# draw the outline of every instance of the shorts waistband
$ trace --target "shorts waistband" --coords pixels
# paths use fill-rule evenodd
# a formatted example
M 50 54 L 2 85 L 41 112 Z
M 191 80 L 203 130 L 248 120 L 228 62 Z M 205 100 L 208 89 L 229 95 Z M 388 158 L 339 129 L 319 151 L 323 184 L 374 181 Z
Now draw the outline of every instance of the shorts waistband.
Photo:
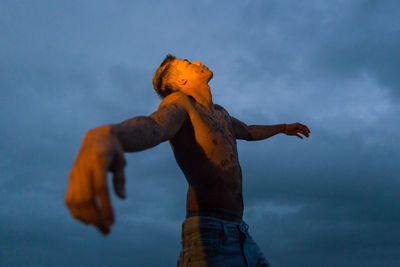
M 236 222 L 242 222 L 242 220 L 243 212 L 241 211 L 228 210 L 228 209 L 217 208 L 215 209 L 206 210 L 194 211 L 187 211 L 186 216 L 186 218 L 194 217 L 196 216 L 217 218 L 222 220 Z
M 212 217 L 200 216 L 194 216 L 186 219 L 182 224 L 182 237 L 185 235 L 189 235 L 192 233 L 196 233 L 204 231 L 219 231 L 224 233 L 229 234 L 237 235 L 241 233 L 247 233 L 249 226 L 243 220 L 239 222 L 222 220 L 222 219 Z

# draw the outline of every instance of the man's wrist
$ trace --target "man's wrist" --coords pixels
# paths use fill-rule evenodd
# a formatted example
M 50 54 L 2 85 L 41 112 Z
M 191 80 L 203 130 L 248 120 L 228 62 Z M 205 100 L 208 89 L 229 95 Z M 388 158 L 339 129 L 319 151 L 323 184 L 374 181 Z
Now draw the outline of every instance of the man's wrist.
M 287 124 L 282 124 L 282 131 L 281 132 L 285 134 L 287 134 Z
M 99 127 L 88 130 L 85 136 L 83 141 L 88 144 L 93 144 L 98 145 L 99 143 L 104 144 L 108 144 L 118 140 L 117 139 L 114 135 L 111 134 L 111 128 L 108 124 L 103 126 L 99 126 Z

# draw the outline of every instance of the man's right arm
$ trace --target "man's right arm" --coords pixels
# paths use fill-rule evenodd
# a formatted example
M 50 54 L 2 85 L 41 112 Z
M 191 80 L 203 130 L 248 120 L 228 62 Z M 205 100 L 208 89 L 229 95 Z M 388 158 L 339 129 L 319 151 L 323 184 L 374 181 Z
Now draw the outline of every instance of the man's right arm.
M 93 224 L 104 234 L 108 234 L 110 226 L 114 223 L 114 216 L 110 201 L 106 178 L 108 170 L 113 172 L 113 183 L 116 194 L 121 198 L 125 198 L 125 181 L 124 168 L 126 164 L 123 152 L 129 152 L 138 151 L 153 147 L 162 142 L 171 139 L 178 131 L 187 117 L 186 109 L 176 100 L 180 97 L 175 95 L 164 99 L 158 110 L 149 116 L 141 116 L 133 118 L 118 124 L 102 126 L 88 131 L 82 142 L 78 155 L 70 173 L 68 189 L 66 195 L 65 201 L 73 217 L 81 221 L 86 224 Z
M 124 152 L 135 152 L 150 148 L 170 139 L 177 133 L 187 116 L 186 112 L 184 108 L 175 103 L 169 103 L 162 106 L 155 112 L 149 116 L 140 116 L 130 119 L 118 124 L 110 125 L 110 134 L 116 138 L 122 146 Z

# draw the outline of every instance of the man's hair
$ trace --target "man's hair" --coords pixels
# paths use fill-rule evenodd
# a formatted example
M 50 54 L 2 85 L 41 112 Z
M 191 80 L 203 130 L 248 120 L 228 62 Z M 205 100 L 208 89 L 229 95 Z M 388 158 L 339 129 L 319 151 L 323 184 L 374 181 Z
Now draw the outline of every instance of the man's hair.
M 163 98 L 175 91 L 179 90 L 179 88 L 176 84 L 172 83 L 169 81 L 170 75 L 172 71 L 171 69 L 172 63 L 176 58 L 174 55 L 168 54 L 163 61 L 159 67 L 156 71 L 153 77 L 153 85 L 155 90 L 160 97 Z

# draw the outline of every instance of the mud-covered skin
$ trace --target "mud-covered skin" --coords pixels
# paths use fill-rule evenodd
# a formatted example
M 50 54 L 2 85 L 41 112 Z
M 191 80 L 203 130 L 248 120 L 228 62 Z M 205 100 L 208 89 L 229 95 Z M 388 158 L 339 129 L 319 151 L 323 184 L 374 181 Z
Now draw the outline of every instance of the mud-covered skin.
M 187 194 L 187 212 L 221 208 L 239 211 L 243 211 L 242 188 L 242 176 L 237 154 L 236 139 L 230 116 L 225 109 L 218 105 L 206 107 L 198 103 L 191 97 L 179 92 L 175 92 L 164 99 L 160 105 L 159 109 L 148 117 L 142 116 L 134 118 L 118 124 L 112 125 L 111 132 L 120 142 L 125 152 L 139 151 L 156 145 L 164 141 L 169 140 L 177 162 L 186 177 L 189 187 Z
M 181 94 L 175 98 L 175 102 L 183 106 L 188 114 L 188 118 L 177 133 L 170 141 L 176 160 L 183 172 L 189 185 L 187 196 L 187 211 L 190 212 L 220 208 L 232 210 L 241 212 L 243 210 L 242 187 L 242 174 L 238 159 L 235 134 L 231 122 L 229 114 L 223 108 L 218 105 L 214 105 L 209 108 L 204 107 L 195 101 L 190 97 Z

